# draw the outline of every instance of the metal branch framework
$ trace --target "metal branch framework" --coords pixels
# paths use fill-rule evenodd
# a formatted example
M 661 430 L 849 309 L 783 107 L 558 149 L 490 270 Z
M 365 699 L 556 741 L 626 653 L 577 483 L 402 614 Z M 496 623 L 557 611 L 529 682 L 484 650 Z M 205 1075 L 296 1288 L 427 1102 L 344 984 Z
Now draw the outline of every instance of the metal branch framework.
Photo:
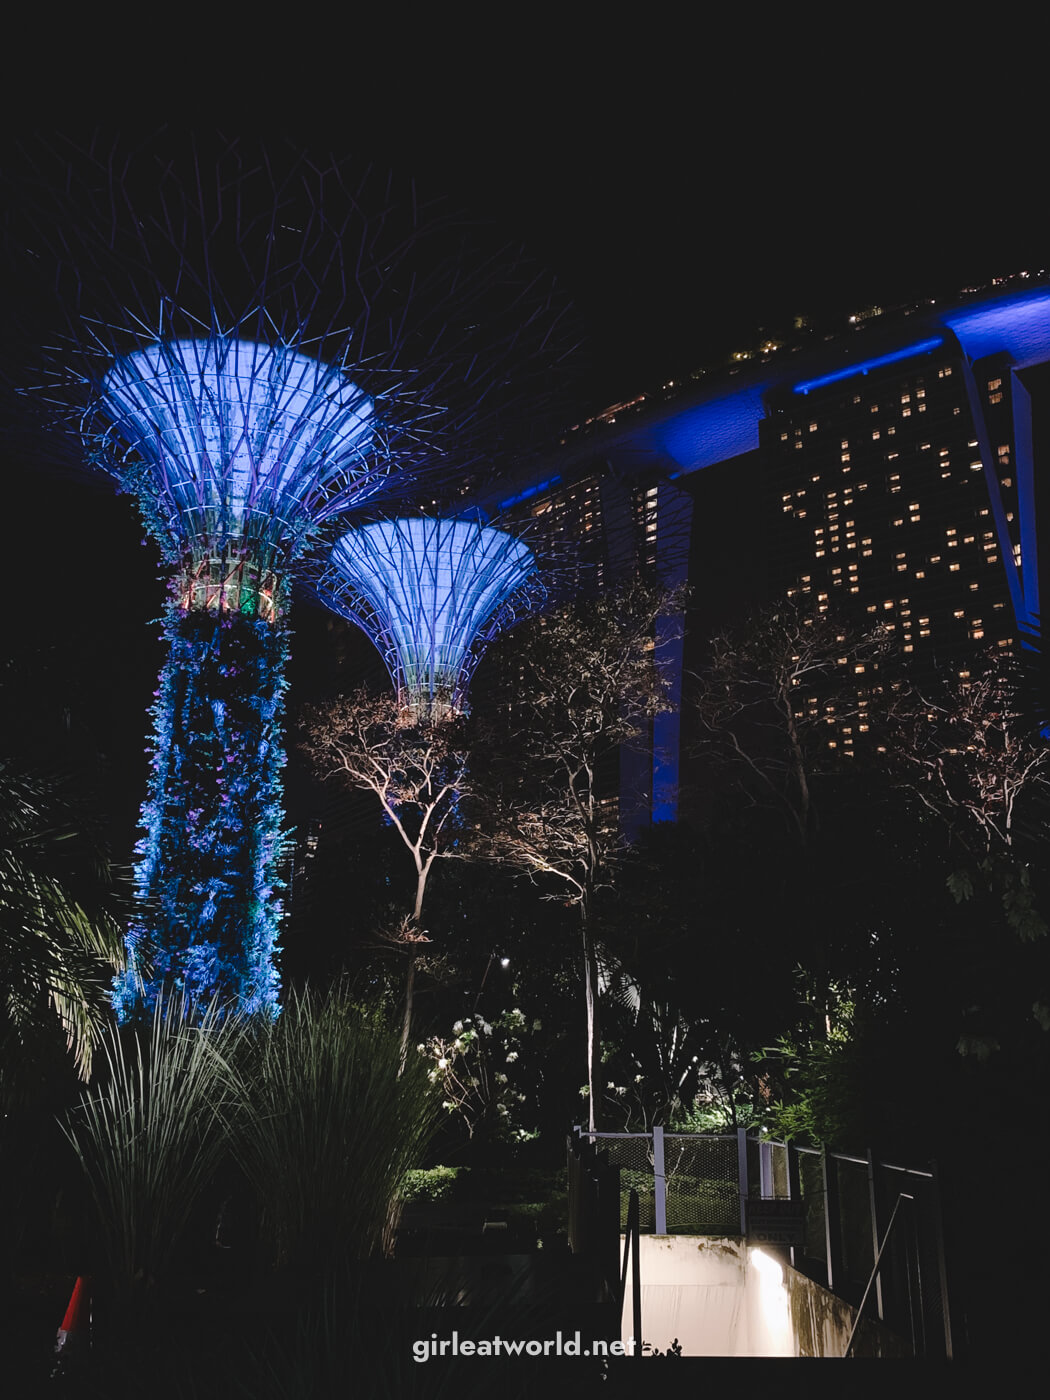
M 511 533 L 472 521 L 419 518 L 400 518 L 376 522 L 347 532 L 338 542 L 317 585 L 317 592 L 333 610 L 362 626 L 381 651 L 403 708 L 417 717 L 438 718 L 465 708 L 468 684 L 486 644 L 543 596 L 536 578 L 537 561 L 531 549 Z
M 42 383 L 20 385 L 52 433 L 137 496 L 146 524 L 174 571 L 165 634 L 169 649 L 153 706 L 152 770 L 135 870 L 141 910 L 128 935 L 130 968 L 113 993 L 121 1016 L 148 1007 L 171 985 L 202 995 L 218 994 L 251 1011 L 274 1012 L 280 985 L 274 962 L 280 915 L 282 717 L 287 638 L 284 616 L 292 570 L 301 556 L 331 540 L 365 501 L 371 511 L 425 492 L 430 501 L 502 452 L 510 413 L 537 390 L 562 353 L 561 309 L 548 280 L 524 264 L 517 249 L 485 247 L 465 221 L 419 203 L 414 187 L 358 162 L 224 139 L 157 134 L 131 148 L 98 140 L 79 150 L 59 139 L 38 141 L 7 179 L 9 244 L 39 302 L 31 335 Z M 509 542 L 491 558 L 481 551 L 471 603 L 449 594 L 448 641 L 434 633 L 432 685 L 459 694 L 469 671 L 450 649 L 492 625 L 530 552 Z M 414 693 L 422 694 L 421 661 L 406 651 Z M 459 548 L 456 567 L 464 579 L 473 567 Z
M 168 558 L 180 562 L 179 606 L 241 611 L 272 617 L 278 602 L 276 588 L 302 546 L 309 529 L 381 491 L 389 462 L 372 453 L 376 437 L 372 401 L 337 369 L 280 345 L 262 345 L 216 334 L 206 339 L 164 341 L 115 360 L 104 377 L 93 417 L 98 424 L 93 440 L 155 510 L 156 528 Z

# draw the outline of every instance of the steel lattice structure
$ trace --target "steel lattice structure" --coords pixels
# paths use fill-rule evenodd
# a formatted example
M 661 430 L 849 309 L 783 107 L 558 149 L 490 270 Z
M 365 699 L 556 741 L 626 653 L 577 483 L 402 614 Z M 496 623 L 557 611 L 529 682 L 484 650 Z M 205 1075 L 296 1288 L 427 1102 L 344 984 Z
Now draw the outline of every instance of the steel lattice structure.
M 153 706 L 152 770 L 135 873 L 141 911 L 128 935 L 130 970 L 113 992 L 121 1016 L 151 1005 L 167 987 L 221 997 L 251 1012 L 276 1010 L 283 824 L 280 775 L 290 579 L 298 560 L 344 529 L 356 507 L 403 498 L 483 470 L 513 408 L 515 371 L 552 363 L 556 312 L 548 282 L 500 249 L 481 255 L 461 222 L 421 208 L 412 189 L 357 163 L 195 137 L 175 153 L 151 137 L 136 150 L 35 148 L 10 207 L 34 209 L 35 224 L 14 236 L 31 249 L 41 303 L 50 303 L 55 342 L 31 398 L 48 406 L 49 426 L 86 445 L 89 461 L 134 495 L 173 575 L 164 634 L 169 648 Z
M 262 345 L 215 334 L 207 339 L 165 341 L 117 359 L 104 376 L 96 409 L 101 419 L 94 443 L 136 481 L 138 492 L 153 501 L 166 554 L 180 565 L 178 600 L 180 607 L 240 611 L 273 618 L 277 589 L 309 529 L 377 492 L 385 474 L 385 462 L 373 454 L 374 404 L 340 370 L 279 345 Z
M 507 531 L 467 520 L 397 518 L 375 522 L 349 531 L 339 540 L 317 585 L 319 595 L 333 610 L 360 625 L 378 646 L 396 688 L 401 706 L 416 718 L 438 718 L 465 709 L 468 683 L 487 643 L 542 596 L 536 578 L 537 560 L 529 547 Z

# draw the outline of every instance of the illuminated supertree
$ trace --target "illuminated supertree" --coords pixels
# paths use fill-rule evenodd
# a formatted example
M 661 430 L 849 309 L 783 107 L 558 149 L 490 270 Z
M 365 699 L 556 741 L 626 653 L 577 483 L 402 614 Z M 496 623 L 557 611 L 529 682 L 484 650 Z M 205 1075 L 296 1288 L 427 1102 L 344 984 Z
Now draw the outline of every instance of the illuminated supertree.
M 413 719 L 438 719 L 465 709 L 468 683 L 487 643 L 543 595 L 536 578 L 537 562 L 530 547 L 506 531 L 465 519 L 392 518 L 351 529 L 339 539 L 316 586 L 320 596 L 333 610 L 359 624 L 379 648 L 397 691 L 400 707 Z
M 203 153 L 197 141 L 175 157 L 147 146 L 120 162 L 108 152 L 54 153 L 57 171 L 34 151 L 36 214 L 33 253 L 65 315 L 65 335 L 49 362 L 51 395 L 87 447 L 89 460 L 134 495 L 173 575 L 164 632 L 169 648 L 153 707 L 152 770 L 135 873 L 140 912 L 128 934 L 129 972 L 114 988 L 117 1012 L 124 1017 L 173 986 L 199 997 L 216 994 L 250 1012 L 275 1010 L 280 980 L 274 963 L 280 916 L 282 719 L 291 574 L 296 561 L 356 508 L 480 469 L 494 428 L 499 435 L 513 367 L 549 361 L 552 319 L 536 278 L 508 277 L 506 256 L 474 257 L 461 226 L 420 211 L 413 193 L 335 160 L 319 166 L 286 151 L 281 162 L 236 142 Z

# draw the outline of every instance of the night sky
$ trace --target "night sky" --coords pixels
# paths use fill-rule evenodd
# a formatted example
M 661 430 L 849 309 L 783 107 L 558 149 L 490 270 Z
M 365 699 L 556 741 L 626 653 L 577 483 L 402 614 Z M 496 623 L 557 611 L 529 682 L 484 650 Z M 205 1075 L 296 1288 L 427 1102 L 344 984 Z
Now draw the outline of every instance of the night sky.
M 573 298 L 584 337 L 577 382 L 581 408 L 599 407 L 788 329 L 800 313 L 821 325 L 872 302 L 892 305 L 1048 263 L 1039 183 L 1028 178 L 1028 143 L 1015 124 L 963 120 L 916 56 L 888 73 L 869 54 L 866 66 L 791 65 L 771 43 L 762 54 L 683 50 L 653 66 L 650 45 L 596 49 L 570 42 L 541 70 L 436 70 L 378 110 L 358 84 L 307 117 L 300 106 L 282 127 L 244 124 L 246 134 L 286 135 L 308 149 L 362 154 L 416 176 L 423 194 L 442 195 L 525 244 Z M 116 498 L 108 482 L 54 477 L 25 442 L 4 451 L 8 499 L 15 504 L 6 536 L 10 650 L 17 662 L 10 690 L 35 695 L 36 726 L 48 731 L 58 695 L 87 742 L 101 752 L 115 854 L 125 854 L 145 783 L 144 716 L 161 656 L 154 626 L 164 597 L 159 567 L 129 500 Z M 327 673 L 324 619 L 297 604 L 292 703 Z M 78 140 L 90 127 L 82 116 L 64 128 Z M 24 121 L 10 126 L 5 141 L 29 136 Z M 242 129 L 223 114 L 223 132 Z

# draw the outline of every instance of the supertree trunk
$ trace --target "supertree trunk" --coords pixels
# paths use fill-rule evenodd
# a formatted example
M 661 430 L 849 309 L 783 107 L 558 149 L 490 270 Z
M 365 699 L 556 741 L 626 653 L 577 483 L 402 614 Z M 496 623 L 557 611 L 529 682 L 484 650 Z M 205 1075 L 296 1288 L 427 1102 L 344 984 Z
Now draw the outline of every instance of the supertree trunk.
M 141 912 L 128 940 L 133 963 L 114 991 L 119 1012 L 127 1016 L 137 1004 L 151 1005 L 166 986 L 203 998 L 216 994 L 250 1013 L 275 1010 L 279 983 L 274 961 L 281 910 L 279 866 L 284 844 L 281 797 L 282 727 L 288 635 L 284 623 L 233 612 L 185 611 L 174 605 L 164 624 L 170 652 L 162 671 L 153 712 L 152 773 L 142 818 L 147 833 L 139 844 L 136 883 Z

